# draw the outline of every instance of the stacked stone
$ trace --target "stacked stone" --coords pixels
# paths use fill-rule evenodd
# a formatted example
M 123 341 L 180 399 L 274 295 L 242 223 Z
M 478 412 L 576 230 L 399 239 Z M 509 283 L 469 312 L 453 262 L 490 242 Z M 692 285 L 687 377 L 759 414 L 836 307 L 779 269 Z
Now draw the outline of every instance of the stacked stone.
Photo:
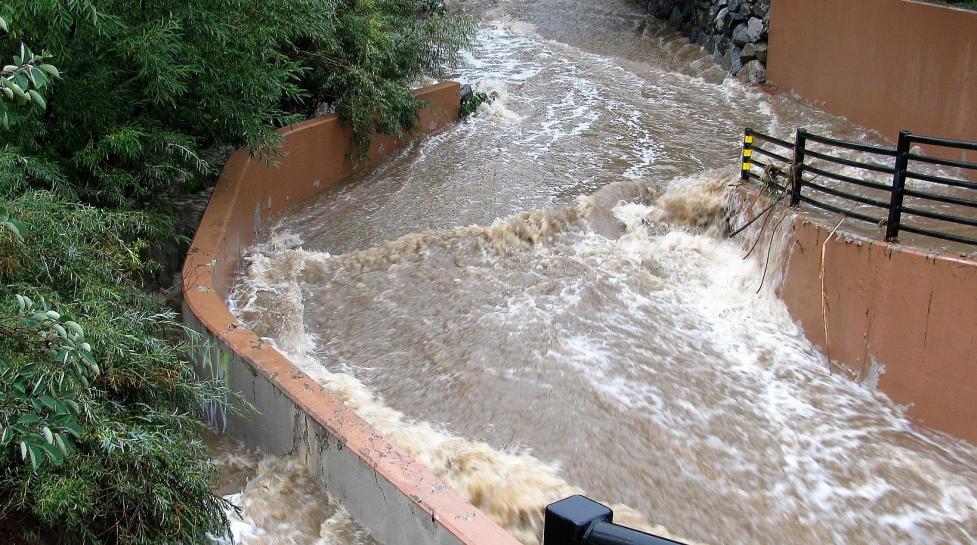
M 647 10 L 658 18 L 667 20 L 693 43 L 697 44 L 714 55 L 716 61 L 745 82 L 756 83 L 764 81 L 766 76 L 767 42 L 771 0 L 647 0 Z

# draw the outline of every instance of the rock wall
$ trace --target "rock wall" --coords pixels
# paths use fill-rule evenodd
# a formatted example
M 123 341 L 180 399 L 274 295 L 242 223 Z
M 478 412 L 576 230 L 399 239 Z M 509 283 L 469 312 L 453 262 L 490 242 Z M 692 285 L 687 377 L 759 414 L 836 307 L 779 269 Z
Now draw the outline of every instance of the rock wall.
M 660 19 L 667 20 L 693 43 L 697 44 L 714 55 L 716 61 L 745 82 L 754 83 L 765 81 L 766 77 L 767 43 L 770 15 L 771 0 L 646 0 L 647 11 Z

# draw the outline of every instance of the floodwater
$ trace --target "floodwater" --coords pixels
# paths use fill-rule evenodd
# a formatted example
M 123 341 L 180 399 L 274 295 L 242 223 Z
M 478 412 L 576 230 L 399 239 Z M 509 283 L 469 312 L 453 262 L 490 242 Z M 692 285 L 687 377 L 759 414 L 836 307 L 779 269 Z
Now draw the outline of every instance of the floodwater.
M 231 528 L 231 535 L 214 537 L 211 545 L 378 545 L 365 530 L 356 523 L 339 503 L 317 484 L 306 468 L 297 459 L 262 455 L 225 436 L 213 434 L 206 438 L 212 461 L 221 471 L 222 481 L 218 492 L 233 502 L 236 509 L 227 513 Z
M 454 76 L 496 97 L 469 120 L 435 137 L 416 143 L 395 159 L 287 212 L 250 252 L 229 304 L 241 321 L 269 340 L 369 422 L 527 545 L 538 543 L 545 504 L 580 492 L 615 506 L 615 520 L 698 542 L 780 544 L 977 543 L 977 448 L 946 436 L 912 426 L 903 409 L 870 388 L 832 374 L 824 354 L 805 340 L 774 293 L 781 250 L 776 239 L 744 259 L 743 240 L 723 240 L 723 230 L 742 221 L 726 212 L 729 186 L 737 181 L 739 145 L 745 125 L 783 137 L 796 126 L 857 141 L 884 143 L 880 136 L 731 79 L 698 49 L 643 13 L 638 1 L 545 0 L 534 2 L 463 2 L 480 19 L 480 47 Z

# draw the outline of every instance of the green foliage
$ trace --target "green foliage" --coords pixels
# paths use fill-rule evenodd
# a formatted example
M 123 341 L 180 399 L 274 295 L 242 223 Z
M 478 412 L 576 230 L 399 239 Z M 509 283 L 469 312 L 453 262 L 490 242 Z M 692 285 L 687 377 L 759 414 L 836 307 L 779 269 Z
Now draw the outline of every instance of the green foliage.
M 418 103 L 408 84 L 418 82 L 424 75 L 442 77 L 445 67 L 458 64 L 460 51 L 472 43 L 475 28 L 472 19 L 449 16 L 442 2 L 410 0 L 382 0 L 360 1 L 339 1 L 335 13 L 335 36 L 303 48 L 303 57 L 313 68 L 303 81 L 303 86 L 320 102 L 331 103 L 345 123 L 352 127 L 358 152 L 362 154 L 369 147 L 369 136 L 373 131 L 401 135 L 414 128 Z
M 12 56 L 0 79 L 0 202 L 0 304 L 0 537 L 32 542 L 41 535 L 53 542 L 130 545 L 206 543 L 206 535 L 225 533 L 225 502 L 210 492 L 217 476 L 199 439 L 201 417 L 224 410 L 233 396 L 221 381 L 230 355 L 204 350 L 218 381 L 197 382 L 188 363 L 189 354 L 201 351 L 193 334 L 178 323 L 177 316 L 142 288 L 157 265 L 143 260 L 150 245 L 172 236 L 169 219 L 159 212 L 169 193 L 211 181 L 221 165 L 212 151 L 226 145 L 244 146 L 273 158 L 278 129 L 305 118 L 325 103 L 352 128 L 359 157 L 367 150 L 373 131 L 402 135 L 414 127 L 420 104 L 410 90 L 427 76 L 439 76 L 474 36 L 471 20 L 451 17 L 440 0 L 170 0 L 166 2 L 117 0 L 9 0 L 0 5 L 0 54 Z
M 190 351 L 197 349 L 192 335 L 176 322 L 175 314 L 141 289 L 141 277 L 152 271 L 140 257 L 142 247 L 166 224 L 146 213 L 111 211 L 68 202 L 49 192 L 30 192 L 8 203 L 8 212 L 30 227 L 22 243 L 11 233 L 0 237 L 0 256 L 5 264 L 0 270 L 0 499 L 0 525 L 7 520 L 27 521 L 25 531 L 36 527 L 66 543 L 205 544 L 207 534 L 225 532 L 224 501 L 210 493 L 217 476 L 198 437 L 203 406 L 227 399 L 230 394 L 220 383 L 198 383 L 187 361 Z
M 6 208 L 3 204 L 0 204 L 0 237 L 6 232 L 9 233 L 15 237 L 21 242 L 26 231 L 26 226 L 18 220 L 10 216 Z
M 59 71 L 52 65 L 44 62 L 51 57 L 48 53 L 34 54 L 24 43 L 20 43 L 19 52 L 12 57 L 13 64 L 4 65 L 0 73 L 0 126 L 7 129 L 16 118 L 16 106 L 23 106 L 27 104 L 32 104 L 43 110 L 46 106 L 46 102 L 39 90 L 46 86 L 49 80 L 59 77 Z M 5 19 L 0 15 L 0 31 L 9 32 L 9 27 Z
M 47 112 L 33 109 L 0 135 L 4 152 L 33 163 L 33 170 L 18 168 L 0 183 L 0 195 L 21 191 L 26 186 L 65 189 L 93 204 L 145 208 L 174 186 L 213 178 L 220 165 L 208 160 L 204 151 L 219 144 L 250 147 L 253 152 L 272 156 L 278 128 L 301 120 L 323 102 L 330 104 L 353 129 L 360 151 L 366 151 L 372 131 L 402 134 L 414 126 L 418 104 L 409 87 L 425 75 L 438 75 L 472 39 L 472 21 L 449 16 L 440 3 L 426 0 L 181 0 L 134 3 L 128 0 L 89 0 L 63 1 L 8 0 L 2 12 L 18 34 L 0 38 L 0 51 L 13 50 L 19 41 L 43 45 L 51 52 L 31 61 L 14 77 L 41 84 L 57 73 L 62 81 L 47 95 Z M 58 62 L 58 73 L 46 62 L 50 55 Z
M 17 295 L 19 327 L 6 328 L 5 333 L 25 340 L 24 351 L 37 350 L 36 359 L 29 359 L 18 368 L 0 367 L 0 381 L 7 386 L 0 393 L 0 405 L 4 410 L 0 424 L 0 448 L 13 444 L 19 445 L 22 460 L 29 460 L 34 471 L 47 463 L 60 466 L 73 447 L 72 438 L 80 439 L 82 431 L 78 421 L 81 411 L 78 399 L 90 399 L 91 382 L 99 375 L 99 369 L 81 326 L 72 320 L 62 321 L 60 314 L 50 308 L 42 298 L 38 307 L 30 298 Z
M 491 102 L 491 100 L 488 94 L 480 91 L 473 91 L 462 98 L 462 101 L 460 109 L 460 116 L 465 117 L 474 113 L 481 104 Z
M 955 7 L 967 9 L 973 9 L 977 10 L 977 0 L 948 0 L 947 3 Z

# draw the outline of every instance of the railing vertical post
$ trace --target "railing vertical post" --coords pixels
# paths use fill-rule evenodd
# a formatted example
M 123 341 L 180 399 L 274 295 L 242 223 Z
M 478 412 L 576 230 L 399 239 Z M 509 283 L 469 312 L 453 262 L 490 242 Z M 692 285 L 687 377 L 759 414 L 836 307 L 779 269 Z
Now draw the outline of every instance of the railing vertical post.
M 911 132 L 902 130 L 899 135 L 895 165 L 895 170 L 891 192 L 886 229 L 885 239 L 889 241 L 896 241 L 900 230 L 901 215 L 904 197 L 906 174 L 908 167 L 911 139 Z
M 752 148 L 754 136 L 752 128 L 746 128 L 744 131 L 742 158 L 741 177 L 742 180 L 748 180 L 751 167 Z
M 796 132 L 795 143 L 793 153 L 793 161 L 791 167 L 791 187 L 790 206 L 794 207 L 799 205 L 801 196 L 803 165 L 805 156 L 805 151 L 807 135 L 806 129 L 800 128 Z

